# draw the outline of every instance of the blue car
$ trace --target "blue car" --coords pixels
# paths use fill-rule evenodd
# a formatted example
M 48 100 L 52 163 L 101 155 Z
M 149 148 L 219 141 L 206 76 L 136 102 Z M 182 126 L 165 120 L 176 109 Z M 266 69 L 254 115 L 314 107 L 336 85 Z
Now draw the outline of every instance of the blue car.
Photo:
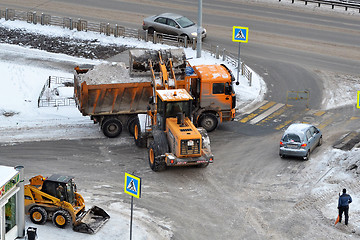
M 280 147 L 279 154 L 281 158 L 288 156 L 300 157 L 304 159 L 304 160 L 308 160 L 310 156 L 311 151 L 312 151 L 318 146 L 322 145 L 322 134 L 320 130 L 314 126 L 309 124 L 299 123 L 295 123 L 290 125 L 284 133 L 281 139 L 280 143 Z

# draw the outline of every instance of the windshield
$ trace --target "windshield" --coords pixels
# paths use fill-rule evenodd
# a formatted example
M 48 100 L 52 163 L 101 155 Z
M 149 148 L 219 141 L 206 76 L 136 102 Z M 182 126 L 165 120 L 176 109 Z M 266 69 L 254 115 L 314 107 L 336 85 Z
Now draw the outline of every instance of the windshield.
M 189 19 L 185 17 L 179 17 L 181 18 L 177 18 L 176 20 L 181 27 L 184 28 L 186 28 L 194 25 L 196 24 Z
M 166 105 L 166 116 L 169 117 L 176 117 L 178 113 L 185 113 L 185 116 L 189 117 L 190 110 L 189 101 L 186 101 L 182 102 L 168 102 Z
M 66 189 L 68 198 L 68 202 L 72 204 L 74 204 L 75 203 L 75 199 L 73 186 L 72 182 L 68 182 L 66 185 Z

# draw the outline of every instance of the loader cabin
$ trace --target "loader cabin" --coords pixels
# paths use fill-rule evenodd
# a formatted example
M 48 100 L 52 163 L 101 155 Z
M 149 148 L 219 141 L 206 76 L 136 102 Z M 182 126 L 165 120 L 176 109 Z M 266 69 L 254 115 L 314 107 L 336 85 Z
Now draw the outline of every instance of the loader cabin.
M 58 198 L 62 200 L 60 201 L 65 201 L 70 203 L 73 204 L 75 203 L 75 198 L 76 186 L 74 182 L 73 181 L 74 177 L 72 176 L 67 176 L 56 174 L 53 175 L 49 177 L 43 182 L 42 191 L 50 195 Z
M 184 117 L 191 118 L 190 114 L 191 114 L 192 101 L 193 99 L 189 93 L 184 89 L 172 89 L 168 90 L 156 90 L 157 101 L 158 123 L 164 131 L 166 126 L 165 122 L 167 118 L 177 118 L 180 113 Z

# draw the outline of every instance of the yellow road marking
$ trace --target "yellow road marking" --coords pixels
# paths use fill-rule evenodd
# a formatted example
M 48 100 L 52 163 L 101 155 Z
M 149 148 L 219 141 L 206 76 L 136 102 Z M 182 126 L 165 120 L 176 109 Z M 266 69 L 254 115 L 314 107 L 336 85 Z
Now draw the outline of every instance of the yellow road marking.
M 325 112 L 325 111 L 319 111 L 313 114 L 316 116 L 321 116 L 326 113 Z
M 283 128 L 289 124 L 294 121 L 301 116 L 304 112 L 309 111 L 309 109 L 306 109 L 302 111 L 297 114 L 291 119 L 286 121 L 282 124 L 281 124 L 274 129 L 279 130 Z
M 267 118 L 264 119 L 255 125 L 262 125 L 270 120 L 272 120 L 274 118 L 279 116 L 285 112 L 285 109 L 286 111 L 289 107 L 290 106 L 286 106 L 286 105 L 280 109 L 267 117 Z
M 257 113 L 256 114 L 252 113 L 250 114 L 246 117 L 240 120 L 239 121 L 239 122 L 244 123 L 245 123 L 250 120 L 252 119 L 263 112 L 271 107 L 277 103 L 275 102 L 269 102 L 264 105 L 258 108 L 259 109 L 261 110 Z

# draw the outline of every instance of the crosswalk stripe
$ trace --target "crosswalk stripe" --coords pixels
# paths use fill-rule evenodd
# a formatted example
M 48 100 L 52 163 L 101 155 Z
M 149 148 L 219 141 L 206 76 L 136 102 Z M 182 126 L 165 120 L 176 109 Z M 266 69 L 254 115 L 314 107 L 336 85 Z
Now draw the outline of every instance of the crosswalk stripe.
M 247 116 L 244 118 L 240 120 L 239 121 L 239 122 L 244 123 L 245 123 L 254 118 L 259 114 L 266 110 L 270 108 L 277 103 L 275 102 L 269 102 L 264 105 L 258 108 L 259 110 L 259 112 L 255 113 L 251 113 Z
M 302 111 L 297 113 L 296 115 L 293 115 L 292 119 L 288 120 L 283 123 L 279 125 L 274 129 L 279 130 L 283 128 L 293 122 L 301 116 L 307 111 L 309 111 L 309 109 L 306 109 Z
M 255 125 L 262 125 L 267 123 L 265 122 L 268 122 L 281 115 L 288 109 L 292 106 L 290 105 L 284 105 L 286 106 L 279 109 L 279 110 L 272 114 L 267 117 Z
M 258 116 L 251 120 L 250 121 L 249 123 L 251 124 L 255 124 L 259 122 L 271 114 L 278 110 L 285 105 L 281 103 L 277 103 L 277 104 L 266 111 Z

